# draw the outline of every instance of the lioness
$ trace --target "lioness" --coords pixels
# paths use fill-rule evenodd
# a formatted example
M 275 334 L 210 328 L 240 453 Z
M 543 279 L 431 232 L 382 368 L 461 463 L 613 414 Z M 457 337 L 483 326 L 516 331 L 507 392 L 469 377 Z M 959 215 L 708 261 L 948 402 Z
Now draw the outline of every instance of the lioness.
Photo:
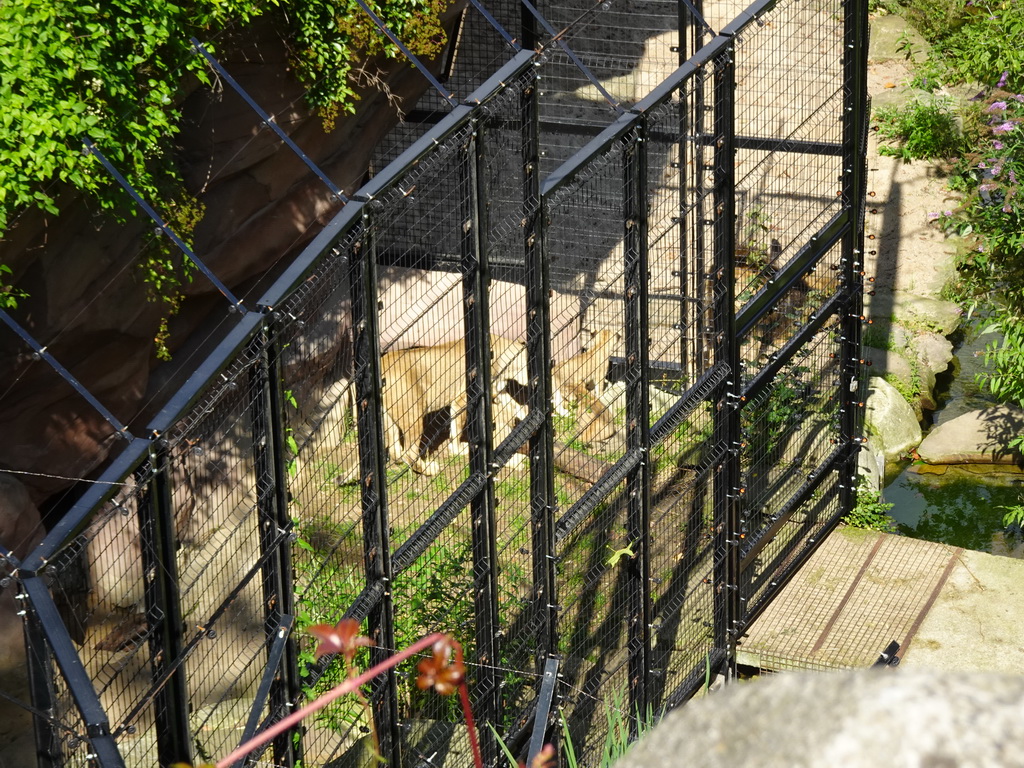
M 566 400 L 582 405 L 592 415 L 586 419 L 582 413 L 578 414 L 580 423 L 586 422 L 580 437 L 582 441 L 588 443 L 606 439 L 614 433 L 614 425 L 606 407 L 598 397 L 604 390 L 609 359 L 620 336 L 607 329 L 596 332 L 583 352 L 553 367 L 553 384 Z
M 385 417 L 385 438 L 393 459 L 405 461 L 416 472 L 429 475 L 437 474 L 439 468 L 436 462 L 425 462 L 420 454 L 426 415 L 465 401 L 465 342 L 461 339 L 447 344 L 388 352 L 382 356 L 383 402 Z M 524 344 L 491 334 L 490 338 L 492 385 L 496 393 L 504 390 L 509 380 L 527 382 L 527 362 Z M 504 413 L 508 409 L 500 408 L 495 413 Z
M 528 409 L 520 403 L 507 391 L 498 391 L 492 398 L 491 414 L 493 423 L 493 446 L 497 447 L 509 434 L 514 426 L 527 417 Z M 452 405 L 453 415 L 448 452 L 454 456 L 469 456 L 468 444 L 461 441 L 465 427 L 467 398 L 464 392 Z M 509 466 L 517 467 L 522 465 L 526 457 L 518 453 L 512 455 L 508 462 Z

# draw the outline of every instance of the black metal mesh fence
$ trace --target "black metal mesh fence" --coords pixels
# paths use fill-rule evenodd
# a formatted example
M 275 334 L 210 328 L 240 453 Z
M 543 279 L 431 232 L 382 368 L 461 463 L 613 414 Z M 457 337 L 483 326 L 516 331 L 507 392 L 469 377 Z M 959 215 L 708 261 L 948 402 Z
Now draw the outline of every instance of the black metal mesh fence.
M 362 669 L 433 631 L 446 632 L 463 644 L 474 711 L 524 756 L 536 717 L 552 738 L 560 706 L 580 762 L 597 764 L 606 746 L 610 712 L 644 720 L 686 700 L 731 658 L 739 635 L 848 506 L 857 421 L 855 354 L 859 339 L 859 248 L 858 116 L 849 114 L 860 4 L 760 3 L 730 27 L 709 16 L 713 34 L 683 5 L 539 7 L 560 37 L 554 41 L 533 13 L 499 5 L 493 14 L 511 27 L 525 19 L 542 52 L 518 51 L 493 27 L 484 41 L 479 8 L 467 7 L 446 83 L 462 97 L 500 68 L 463 106 L 426 97 L 421 123 L 400 129 L 382 148 L 370 181 L 260 301 L 259 312 L 241 313 L 206 365 L 104 475 L 113 486 L 86 494 L 22 575 L 37 724 L 50 764 L 148 765 L 216 757 L 350 674 L 343 657 L 317 658 L 308 627 L 355 617 L 373 644 L 353 660 Z M 341 698 L 252 759 L 256 765 L 369 765 L 374 742 L 392 765 L 471 765 L 466 728 L 456 701 L 417 689 L 414 658 L 364 688 L 365 698 Z M 497 744 L 486 728 L 481 735 L 487 762 L 500 763 Z M 548 661 L 558 660 L 558 684 L 545 688 L 542 674 Z

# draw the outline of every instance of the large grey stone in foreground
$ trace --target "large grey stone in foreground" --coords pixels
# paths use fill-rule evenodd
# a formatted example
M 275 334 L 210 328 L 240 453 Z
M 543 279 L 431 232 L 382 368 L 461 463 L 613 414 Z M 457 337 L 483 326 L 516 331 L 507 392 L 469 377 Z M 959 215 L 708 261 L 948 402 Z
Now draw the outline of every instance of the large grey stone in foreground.
M 1021 461 L 1020 453 L 1007 447 L 1010 440 L 1024 434 L 1024 412 L 1009 406 L 999 405 L 966 413 L 934 428 L 922 442 L 918 449 L 919 455 L 925 462 L 935 464 L 980 463 L 1015 464 Z
M 616 764 L 616 768 L 819 768 L 829 766 L 847 768 L 1011 768 L 1024 767 L 1024 677 L 975 673 L 956 674 L 885 669 L 819 674 L 789 674 L 728 687 L 722 692 L 692 703 L 670 714 Z
M 881 378 L 873 377 L 869 380 L 869 394 L 866 404 L 866 413 L 865 426 L 868 434 L 876 437 L 887 460 L 893 460 L 905 454 L 921 442 L 922 434 L 917 417 L 913 409 L 893 386 Z

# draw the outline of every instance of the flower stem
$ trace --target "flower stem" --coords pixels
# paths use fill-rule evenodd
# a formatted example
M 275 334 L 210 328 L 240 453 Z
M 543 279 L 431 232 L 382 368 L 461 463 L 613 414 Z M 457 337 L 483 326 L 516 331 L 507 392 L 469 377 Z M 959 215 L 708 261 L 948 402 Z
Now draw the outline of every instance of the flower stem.
M 445 636 L 440 633 L 432 633 L 355 677 L 348 678 L 310 703 L 274 724 L 237 748 L 226 757 L 216 763 L 215 768 L 228 768 L 254 750 L 292 728 L 307 716 L 321 709 L 332 701 L 355 690 L 381 673 L 396 666 L 412 656 L 429 648 L 438 640 Z M 470 726 L 470 733 L 475 745 L 475 730 Z M 468 706 L 468 691 L 465 695 L 464 706 Z M 475 755 L 480 751 L 477 745 Z M 478 761 L 477 766 L 483 765 Z
M 472 750 L 475 768 L 484 768 L 477 732 L 469 698 L 468 687 L 464 680 L 459 685 L 460 698 L 467 727 L 468 734 Z

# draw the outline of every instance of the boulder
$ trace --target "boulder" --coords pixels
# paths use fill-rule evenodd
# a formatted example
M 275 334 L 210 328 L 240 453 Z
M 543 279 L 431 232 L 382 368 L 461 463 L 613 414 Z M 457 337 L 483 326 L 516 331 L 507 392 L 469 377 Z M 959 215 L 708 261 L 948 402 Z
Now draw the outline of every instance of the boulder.
M 869 381 L 869 394 L 866 404 L 865 429 L 869 437 L 875 437 L 884 456 L 887 461 L 897 459 L 918 445 L 922 438 L 922 432 L 916 415 L 913 409 L 893 386 L 880 377 L 872 377 Z
M 921 363 L 934 375 L 943 373 L 948 369 L 954 357 L 953 346 L 951 341 L 938 333 L 930 331 L 926 331 L 918 333 L 907 342 Z
M 1024 411 L 1010 406 L 1000 405 L 968 412 L 936 427 L 930 432 L 918 448 L 919 455 L 925 461 L 932 464 L 983 463 L 988 464 L 1021 464 L 1021 455 L 1019 451 L 1009 448 L 1009 441 L 1024 434 Z
M 922 366 L 916 357 L 909 357 L 899 352 L 865 347 L 863 351 L 864 358 L 871 362 L 873 375 L 880 377 L 890 376 L 902 383 L 905 392 L 918 392 L 911 404 L 920 420 L 924 410 L 934 410 L 938 407 L 935 395 L 935 374 L 927 367 Z
M 879 493 L 883 488 L 886 461 L 885 456 L 877 436 L 870 436 L 862 446 L 858 454 L 858 476 L 866 484 L 868 488 Z
M 901 768 L 905 766 L 1024 768 L 1024 720 L 1020 716 L 1020 703 L 1024 698 L 1024 678 L 1002 674 L 964 673 L 880 669 L 847 671 L 827 674 L 788 673 L 732 686 L 672 712 L 615 763 L 617 768 L 674 768 L 678 766 L 786 768 L 819 768 L 826 765 L 847 768 Z
M 865 314 L 877 322 L 894 323 L 910 328 L 930 330 L 944 336 L 951 334 L 958 328 L 962 320 L 962 310 L 956 303 L 920 295 L 906 291 L 896 290 L 891 291 L 878 288 L 873 296 L 865 296 L 864 305 Z
M 946 337 L 934 331 L 908 328 L 898 324 L 893 324 L 888 329 L 888 348 L 899 350 L 903 354 L 919 361 L 922 368 L 936 374 L 945 372 L 953 358 L 953 345 Z

